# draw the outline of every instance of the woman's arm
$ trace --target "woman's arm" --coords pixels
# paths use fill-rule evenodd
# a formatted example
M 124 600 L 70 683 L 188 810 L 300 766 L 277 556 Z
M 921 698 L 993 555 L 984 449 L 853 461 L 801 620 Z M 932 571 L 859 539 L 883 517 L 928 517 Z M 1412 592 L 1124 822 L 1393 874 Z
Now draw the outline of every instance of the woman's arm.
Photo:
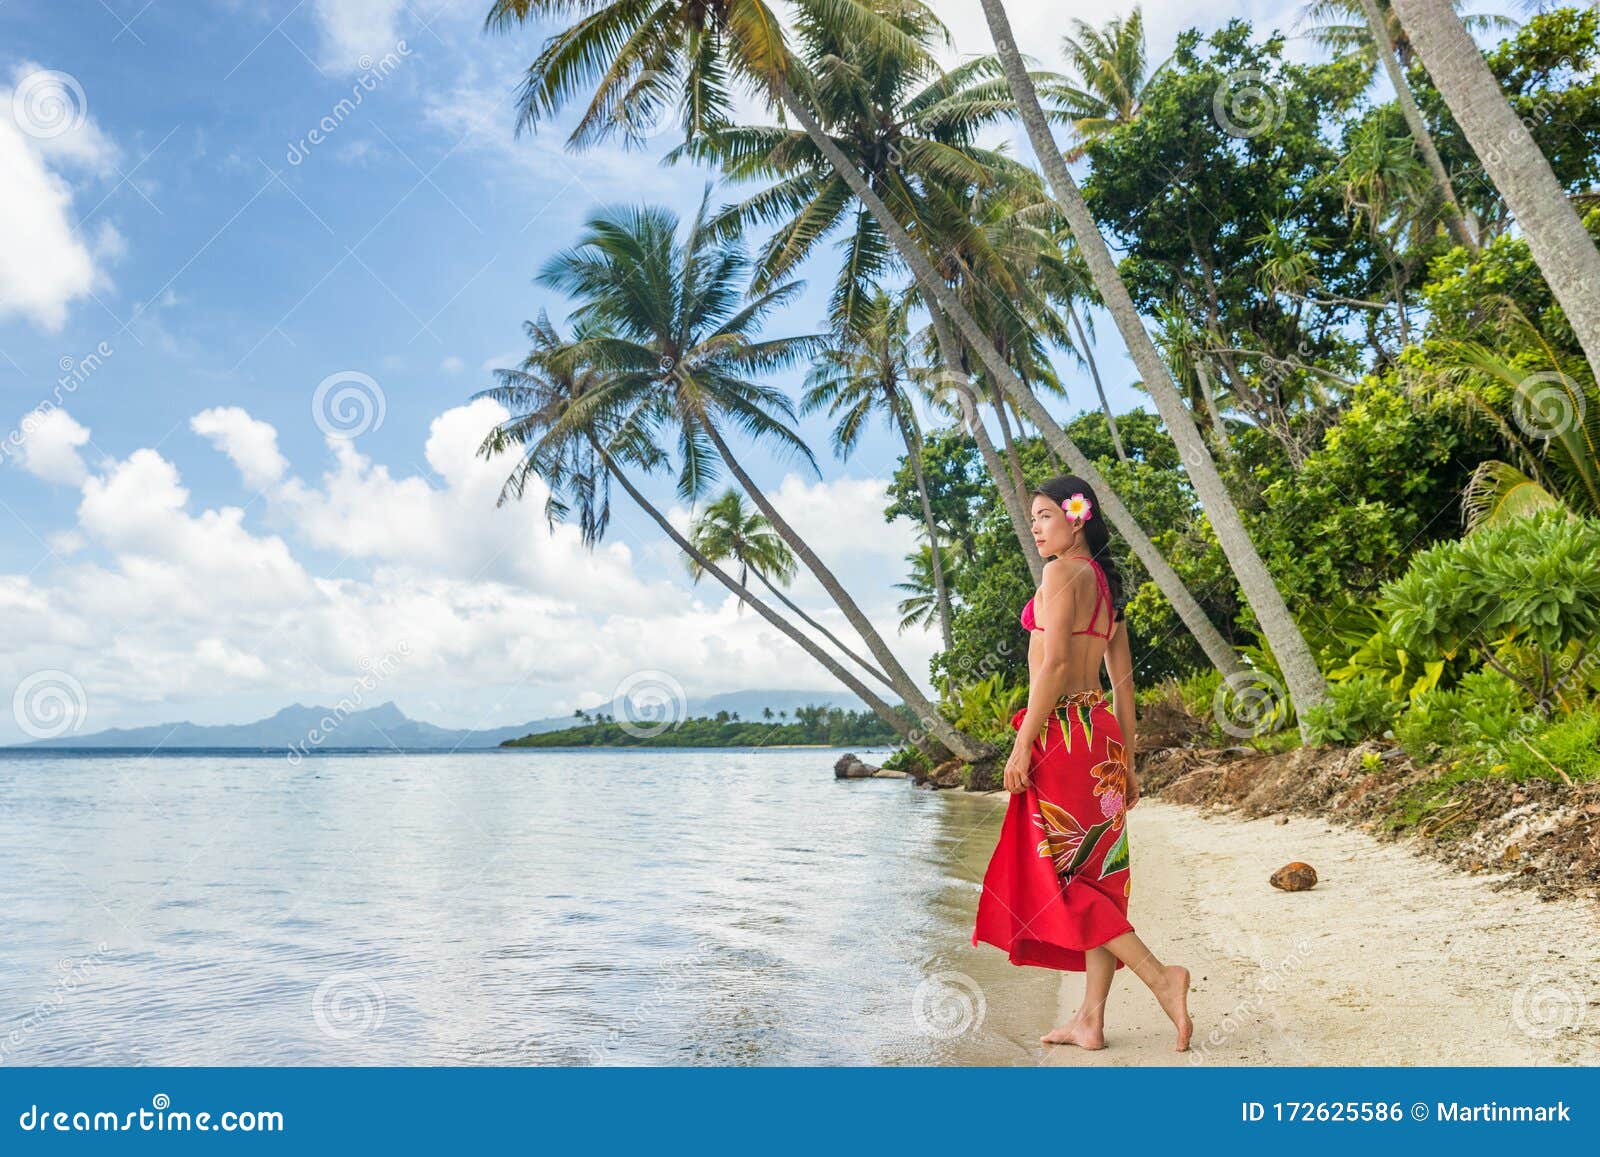
M 1034 599 L 1035 624 L 1043 630 L 1041 661 L 1030 679 L 1027 708 L 1018 728 L 1004 774 L 1005 788 L 1015 793 L 1027 788 L 1031 747 L 1045 727 L 1068 680 L 1067 653 L 1076 600 L 1074 585 L 1062 560 L 1046 564 L 1040 590 L 1041 598 Z
M 1114 712 L 1123 740 L 1127 784 L 1126 807 L 1132 807 L 1139 795 L 1134 771 L 1136 744 L 1136 707 L 1131 654 L 1125 622 L 1117 621 L 1107 645 L 1104 662 L 1108 678 L 1112 688 Z

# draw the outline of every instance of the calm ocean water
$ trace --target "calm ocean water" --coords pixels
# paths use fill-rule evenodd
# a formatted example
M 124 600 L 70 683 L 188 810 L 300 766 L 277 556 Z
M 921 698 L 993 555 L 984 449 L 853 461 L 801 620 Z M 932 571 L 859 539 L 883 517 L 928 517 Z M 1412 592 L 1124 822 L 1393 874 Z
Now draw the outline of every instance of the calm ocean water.
M 968 942 L 979 881 L 1002 814 L 996 801 L 915 790 L 902 780 L 835 782 L 832 750 L 516 751 L 451 754 L 318 755 L 293 766 L 281 755 L 0 754 L 0 911 L 0 1064 L 1033 1064 L 1056 1009 L 1057 976 L 1008 964 L 997 950 Z

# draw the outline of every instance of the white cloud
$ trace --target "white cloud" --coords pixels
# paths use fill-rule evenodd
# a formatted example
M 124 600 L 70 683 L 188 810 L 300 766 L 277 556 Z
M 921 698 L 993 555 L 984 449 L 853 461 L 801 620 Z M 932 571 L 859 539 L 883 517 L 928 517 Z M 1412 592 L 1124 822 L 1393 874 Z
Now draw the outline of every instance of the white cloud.
M 461 357 L 452 355 L 445 358 L 440 364 L 440 370 L 448 374 L 455 375 L 460 373 L 466 365 Z
M 194 432 L 206 438 L 218 449 L 227 455 L 240 472 L 245 485 L 253 489 L 262 489 L 278 481 L 287 469 L 288 463 L 278 450 L 276 430 L 269 424 L 252 418 L 244 409 L 236 407 L 219 407 L 202 412 L 191 419 L 190 426 Z
M 694 589 L 659 531 L 618 492 L 608 538 L 591 553 L 571 526 L 546 527 L 537 480 L 521 503 L 494 506 L 508 461 L 485 462 L 474 453 L 484 433 L 505 411 L 481 399 L 435 419 L 424 447 L 425 473 L 407 473 L 374 461 L 348 440 L 329 439 L 330 467 L 314 482 L 283 461 L 274 429 L 240 409 L 222 407 L 196 415 L 190 425 L 265 490 L 248 509 L 197 504 L 174 463 L 148 447 L 88 468 L 74 458 L 81 428 L 63 412 L 49 435 L 62 449 L 54 471 L 82 483 L 75 525 L 39 530 L 62 548 L 52 568 L 0 577 L 0 688 L 45 669 L 68 671 L 86 687 L 96 726 L 127 726 L 180 717 L 220 720 L 264 715 L 292 701 L 333 701 L 381 657 L 406 652 L 380 691 L 414 715 L 448 725 L 499 725 L 608 700 L 620 681 L 641 670 L 665 670 L 693 696 L 742 687 L 837 688 L 829 675 L 710 579 Z M 883 488 L 877 481 L 812 482 L 790 475 L 773 494 L 892 638 L 894 582 L 910 530 L 882 525 Z M 843 631 L 843 620 L 806 579 L 790 593 L 832 628 Z M 924 671 L 933 640 L 917 632 L 897 643 L 910 670 Z
M 74 189 L 58 170 L 78 171 L 91 177 L 115 170 L 116 149 L 88 114 L 82 87 L 75 78 L 26 62 L 14 68 L 10 87 L 0 87 L 0 319 L 16 314 L 53 333 L 64 325 L 69 303 L 90 293 L 105 279 L 99 262 L 119 257 L 125 248 L 115 228 L 104 221 L 90 244 L 74 230 L 72 208 Z
M 360 63 L 361 57 L 379 58 L 393 49 L 400 36 L 397 27 L 398 16 L 405 6 L 402 0 L 315 0 L 311 10 L 321 38 L 320 58 L 326 66 L 348 71 L 357 71 L 367 67 Z
M 63 408 L 37 409 L 24 416 L 18 427 L 20 442 L 16 454 L 19 466 L 45 481 L 72 486 L 80 485 L 87 477 L 88 471 L 79 449 L 90 441 L 90 431 L 75 420 Z

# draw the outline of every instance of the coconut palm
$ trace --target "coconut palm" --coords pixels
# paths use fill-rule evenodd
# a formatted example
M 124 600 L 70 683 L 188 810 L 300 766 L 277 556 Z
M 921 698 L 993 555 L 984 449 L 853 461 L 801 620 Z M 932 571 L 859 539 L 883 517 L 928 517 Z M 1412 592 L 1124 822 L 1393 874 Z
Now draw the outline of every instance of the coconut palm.
M 925 533 L 931 546 L 931 574 L 941 636 L 946 651 L 954 647 L 949 589 L 943 573 L 938 528 L 933 515 L 922 459 L 922 437 L 909 392 L 920 370 L 914 363 L 907 318 L 913 301 L 909 294 L 893 296 L 880 288 L 868 299 L 856 324 L 846 324 L 820 353 L 806 379 L 806 389 L 801 402 L 802 414 L 824 409 L 838 421 L 832 433 L 833 447 L 841 459 L 848 459 L 857 447 L 862 433 L 874 415 L 881 413 L 902 440 L 916 483 Z
M 747 137 L 730 130 L 709 131 L 704 142 L 687 146 L 695 155 L 717 159 L 734 179 L 769 176 L 779 182 L 772 197 L 735 206 L 739 224 L 789 215 L 800 223 L 830 219 L 847 188 L 868 211 L 855 217 L 868 241 L 848 240 L 845 253 L 879 253 L 885 239 L 911 271 L 924 302 L 948 321 L 956 340 L 940 346 L 948 390 L 958 398 L 979 395 L 968 380 L 962 349 L 970 350 L 991 386 L 998 386 L 1058 455 L 1100 495 L 1102 506 L 1214 665 L 1226 675 L 1241 670 L 1237 655 L 1107 481 L 1011 365 L 1006 348 L 973 314 L 969 301 L 1006 302 L 1019 298 L 986 281 L 1004 262 L 989 262 L 963 286 L 949 267 L 953 252 L 976 241 L 965 214 L 949 214 L 949 190 L 936 172 L 914 185 L 900 180 L 896 160 L 910 152 L 892 134 L 907 119 L 898 102 L 922 106 L 923 94 L 937 95 L 930 107 L 944 107 L 957 83 L 978 73 L 954 75 L 932 93 L 917 86 L 938 68 L 929 54 L 885 50 L 822 21 L 802 22 L 803 51 L 811 67 L 793 66 L 807 77 L 812 104 L 786 103 L 804 132 L 776 130 Z M 952 160 L 943 168 L 962 171 L 974 190 L 1025 170 L 995 153 L 964 169 Z M 981 93 L 968 93 L 979 105 L 953 122 L 964 133 L 976 117 L 1011 108 L 991 84 Z M 1033 555 L 1021 488 L 1001 486 L 1020 544 Z M 797 261 L 827 234 L 808 223 L 781 252 L 787 262 Z M 884 8 L 913 35 L 927 35 L 920 5 L 901 3 Z M 965 145 L 959 136 L 934 142 L 943 158 Z M 936 217 L 941 188 L 946 191 L 942 230 Z M 982 419 L 965 414 L 975 438 Z M 891 137 L 883 140 L 881 126 L 891 126 Z M 991 66 L 983 61 L 972 61 L 973 70 Z M 804 197 L 812 188 L 829 191 Z
M 952 573 L 960 565 L 955 551 L 949 547 L 940 548 L 938 558 L 930 545 L 924 544 L 907 556 L 908 574 L 907 580 L 894 584 L 895 588 L 908 593 L 897 605 L 901 615 L 899 630 L 903 632 L 914 627 L 928 627 L 939 615 L 939 603 L 935 575 L 936 570 L 941 574 Z
M 1533 257 L 1583 349 L 1593 373 L 1600 375 L 1600 253 L 1547 161 L 1517 113 L 1510 106 L 1471 35 L 1447 0 L 1393 0 L 1393 7 L 1435 85 L 1522 230 Z
M 532 346 L 519 368 L 495 370 L 498 385 L 473 396 L 490 398 L 505 407 L 509 416 L 491 429 L 478 450 L 487 460 L 508 452 L 519 455 L 499 495 L 497 506 L 524 495 L 531 479 L 542 481 L 549 491 L 544 513 L 552 525 L 575 515 L 583 543 L 591 549 L 603 538 L 609 519 L 609 493 L 613 480 L 699 568 L 747 604 L 861 698 L 880 719 L 936 759 L 949 753 L 801 630 L 731 576 L 690 541 L 639 490 L 629 472 L 653 473 L 670 462 L 651 435 L 651 415 L 637 397 L 609 388 L 614 373 L 589 362 L 583 354 L 600 335 L 581 331 L 567 343 L 544 316 L 525 325 Z
M 1079 83 L 1066 82 L 1041 86 L 1042 95 L 1052 104 L 1051 116 L 1069 123 L 1079 143 L 1066 154 L 1068 161 L 1080 160 L 1090 141 L 1138 118 L 1145 89 L 1164 68 L 1166 61 L 1152 70 L 1148 69 L 1141 7 L 1136 6 L 1126 18 L 1112 18 L 1099 30 L 1083 19 L 1073 18 L 1073 32 L 1063 36 L 1062 49 Z
M 678 492 L 687 500 L 701 496 L 724 465 L 781 537 L 839 607 L 894 688 L 929 729 L 956 755 L 975 762 L 990 759 L 993 751 L 952 728 L 916 684 L 875 627 L 825 563 L 784 518 L 744 466 L 726 438 L 733 427 L 816 470 L 810 450 L 789 425 L 795 417 L 793 404 L 781 390 L 756 383 L 751 375 L 787 367 L 817 351 L 818 337 L 755 339 L 764 318 L 799 292 L 798 281 L 772 285 L 742 300 L 739 290 L 751 271 L 751 261 L 739 239 L 718 236 L 707 219 L 710 189 L 680 242 L 678 216 L 658 206 L 604 209 L 588 220 L 577 245 L 557 254 L 542 269 L 537 280 L 575 300 L 574 321 L 592 334 L 581 341 L 583 359 L 607 373 L 603 393 L 630 398 L 643 419 L 675 440 L 679 463 Z
M 1375 68 L 1381 67 L 1389 81 L 1414 144 L 1430 172 L 1444 221 L 1454 240 L 1475 253 L 1479 247 L 1472 225 L 1455 194 L 1452 182 L 1404 72 L 1414 61 L 1414 50 L 1385 0 L 1314 0 L 1302 10 L 1301 22 L 1312 22 L 1311 39 L 1337 56 L 1362 58 Z M 1515 25 L 1509 18 L 1488 14 L 1465 17 L 1475 30 L 1490 31 Z
M 708 505 L 692 522 L 689 537 L 701 554 L 715 563 L 732 562 L 738 564 L 738 581 L 741 588 L 747 587 L 749 575 L 753 573 L 766 589 L 793 614 L 818 632 L 880 682 L 890 686 L 889 680 L 870 662 L 851 649 L 826 627 L 788 597 L 781 588 L 792 582 L 798 570 L 794 555 L 760 512 L 749 508 L 738 491 L 730 488 Z M 686 561 L 693 580 L 698 582 L 705 572 L 698 559 L 690 558 Z
M 1326 683 L 1313 654 L 1257 550 L 1191 414 L 1140 317 L 1113 258 L 1053 138 L 1033 82 L 1025 68 L 1001 0 L 982 0 L 982 6 L 1031 144 L 1084 257 L 1097 291 L 1120 331 L 1145 385 L 1177 446 L 1196 493 L 1284 678 L 1299 715 L 1326 697 Z

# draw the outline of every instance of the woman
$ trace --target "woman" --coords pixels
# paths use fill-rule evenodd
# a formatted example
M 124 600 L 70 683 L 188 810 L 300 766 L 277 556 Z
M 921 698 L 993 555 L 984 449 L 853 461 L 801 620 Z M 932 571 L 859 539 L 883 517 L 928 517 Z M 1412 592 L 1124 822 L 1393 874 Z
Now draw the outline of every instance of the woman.
M 1103 1012 L 1115 971 L 1127 965 L 1147 984 L 1177 1028 L 1177 1051 L 1187 1050 L 1193 1026 L 1187 1010 L 1188 969 L 1162 964 L 1136 934 L 1126 915 L 1131 883 L 1126 813 L 1140 797 L 1133 760 L 1135 711 L 1131 656 L 1121 609 L 1122 581 L 1110 552 L 1109 533 L 1091 486 L 1077 476 L 1057 476 L 1032 491 L 1032 534 L 1046 563 L 1040 588 L 1022 609 L 1021 623 L 1029 632 L 1029 691 L 1027 707 L 1011 717 L 1017 734 L 1003 776 L 1011 796 L 999 839 L 985 874 L 973 938 L 1007 950 L 1011 962 L 1086 973 L 1084 1001 L 1071 1020 L 1041 1038 L 1044 1043 L 1104 1048 Z M 1100 688 L 1099 669 L 1103 663 L 1114 695 L 1114 712 Z

